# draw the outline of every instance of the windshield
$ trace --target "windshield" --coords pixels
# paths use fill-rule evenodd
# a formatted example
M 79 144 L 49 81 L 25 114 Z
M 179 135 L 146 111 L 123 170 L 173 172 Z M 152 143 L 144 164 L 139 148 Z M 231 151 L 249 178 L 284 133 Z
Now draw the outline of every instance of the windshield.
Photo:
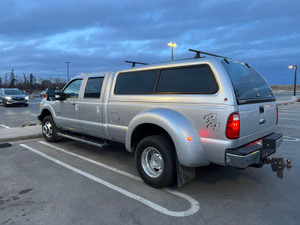
M 226 69 L 231 79 L 235 92 L 239 104 L 259 102 L 266 101 L 275 101 L 275 98 L 273 94 L 271 89 L 263 77 L 253 68 L 241 63 L 229 61 L 229 64 L 222 60 L 222 62 Z
M 8 95 L 24 95 L 24 93 L 19 90 L 4 90 L 5 94 Z

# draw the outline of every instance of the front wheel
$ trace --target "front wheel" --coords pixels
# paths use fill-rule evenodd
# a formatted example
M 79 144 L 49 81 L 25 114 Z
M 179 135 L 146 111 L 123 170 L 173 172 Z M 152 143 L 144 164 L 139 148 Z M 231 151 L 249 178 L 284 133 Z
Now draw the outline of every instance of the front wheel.
M 42 125 L 42 129 L 43 137 L 49 142 L 54 142 L 59 140 L 60 138 L 57 136 L 58 130 L 55 124 L 51 115 L 47 115 L 43 120 Z
M 155 136 L 150 136 L 145 138 L 141 140 L 136 149 L 136 159 L 137 169 L 140 175 L 144 182 L 153 187 L 158 188 L 162 188 L 167 186 L 174 182 L 176 177 L 175 156 L 175 150 L 173 144 L 168 139 L 160 135 Z

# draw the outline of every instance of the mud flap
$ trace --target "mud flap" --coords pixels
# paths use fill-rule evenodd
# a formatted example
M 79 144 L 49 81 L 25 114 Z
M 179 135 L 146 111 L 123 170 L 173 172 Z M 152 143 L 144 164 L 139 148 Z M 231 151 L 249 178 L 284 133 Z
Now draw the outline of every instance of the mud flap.
M 181 166 L 176 159 L 176 163 L 177 179 L 177 187 L 181 187 L 181 186 L 189 181 L 194 179 L 196 176 L 195 168 Z

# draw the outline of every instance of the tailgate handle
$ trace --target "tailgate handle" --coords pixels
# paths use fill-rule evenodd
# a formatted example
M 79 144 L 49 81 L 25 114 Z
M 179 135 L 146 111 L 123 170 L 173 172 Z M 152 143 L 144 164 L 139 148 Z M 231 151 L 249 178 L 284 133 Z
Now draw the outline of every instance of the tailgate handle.
M 259 124 L 263 124 L 267 121 L 263 118 L 262 118 L 259 120 Z

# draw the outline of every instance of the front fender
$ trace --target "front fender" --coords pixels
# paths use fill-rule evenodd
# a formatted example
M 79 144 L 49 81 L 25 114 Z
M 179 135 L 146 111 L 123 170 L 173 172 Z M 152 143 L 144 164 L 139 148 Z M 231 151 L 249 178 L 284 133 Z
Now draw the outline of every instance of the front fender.
M 57 117 L 53 108 L 48 102 L 44 101 L 44 102 L 42 101 L 41 103 L 42 105 L 40 109 L 40 113 L 37 117 L 42 123 L 43 117 L 43 113 L 45 110 L 49 111 L 55 123 L 56 123 L 56 117 Z
M 158 126 L 162 128 L 169 134 L 173 141 L 175 146 L 177 157 L 179 164 L 188 167 L 194 167 L 208 165 L 209 163 L 204 153 L 200 137 L 197 130 L 189 120 L 182 114 L 176 111 L 170 109 L 162 108 L 157 108 L 153 109 L 147 110 L 136 115 L 129 124 L 128 129 L 126 136 L 126 143 L 125 143 L 127 151 L 131 151 L 131 137 L 135 128 L 143 124 L 153 124 Z M 188 140 L 189 137 L 193 140 Z

